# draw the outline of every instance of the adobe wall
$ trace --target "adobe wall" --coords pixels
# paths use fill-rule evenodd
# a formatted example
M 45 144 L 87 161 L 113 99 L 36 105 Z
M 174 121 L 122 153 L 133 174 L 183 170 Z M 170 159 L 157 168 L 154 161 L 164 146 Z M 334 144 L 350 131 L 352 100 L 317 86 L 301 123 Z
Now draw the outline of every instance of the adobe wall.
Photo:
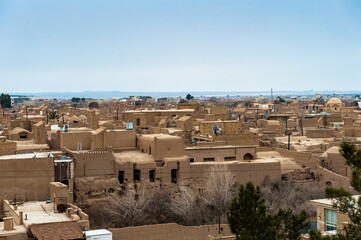
M 235 179 L 238 184 L 246 184 L 251 181 L 256 185 L 261 185 L 267 175 L 271 181 L 280 180 L 281 178 L 281 167 L 280 162 L 276 160 L 272 161 L 254 160 L 247 162 L 240 162 L 238 161 L 228 162 L 227 165 L 230 171 L 234 175 Z M 215 164 L 213 163 L 191 163 L 190 165 L 191 173 L 191 177 L 190 181 L 199 180 L 204 180 L 206 171 Z
M 172 184 L 171 173 L 172 170 L 177 169 L 177 182 L 183 182 L 187 184 L 189 183 L 191 172 L 191 168 L 188 157 L 187 156 L 183 156 L 176 159 L 172 158 L 173 159 L 165 159 L 165 163 L 162 167 L 158 167 L 156 171 L 156 177 L 160 179 L 163 184 Z
M 24 195 L 27 201 L 38 200 L 46 200 L 49 196 L 49 183 L 54 181 L 54 167 L 53 158 L 30 158 L 26 159 L 0 159 L 0 192 L 3 194 L 8 196 L 8 199 L 13 199 L 15 194 Z
M 90 151 L 76 152 L 72 152 L 69 154 L 73 157 L 75 165 L 75 177 L 93 176 L 112 175 L 114 172 L 113 161 L 114 163 L 114 157 L 112 151 L 106 148 L 102 149 L 95 149 Z
M 256 147 L 251 146 L 246 148 L 242 147 L 227 148 L 217 147 L 204 147 L 192 148 L 190 147 L 185 149 L 185 154 L 191 158 L 194 158 L 194 162 L 203 162 L 204 157 L 205 158 L 215 158 L 215 161 L 228 161 L 224 158 L 229 158 L 228 160 L 243 160 L 245 155 L 248 153 L 252 155 L 254 159 L 256 155 Z M 230 157 L 234 157 L 234 159 L 231 159 Z
M 177 121 L 177 127 L 185 131 L 189 131 L 192 130 L 193 127 L 192 122 L 192 118 L 191 117 L 187 118 L 181 119 Z
M 67 203 L 73 203 L 74 201 L 72 192 L 68 191 L 68 186 L 62 183 L 58 182 L 50 182 L 49 188 L 50 194 L 49 194 L 51 202 L 55 202 L 55 198 L 63 197 L 67 199 Z
M 132 148 L 136 147 L 136 135 L 135 131 L 129 130 L 108 130 L 106 131 L 105 140 L 105 146 L 111 146 L 114 150 L 118 149 L 127 148 Z
M 320 158 L 321 162 L 320 163 L 321 166 L 326 168 L 336 173 L 346 177 L 351 178 L 351 176 L 352 170 L 350 166 L 346 165 L 346 161 L 341 154 L 337 153 L 327 153 L 327 157 L 325 158 Z
M 101 147 L 105 147 L 105 138 L 106 128 L 102 127 L 101 127 L 94 131 L 92 131 L 91 138 L 91 149 L 99 148 Z
M 140 136 L 138 136 L 138 138 L 137 142 L 139 151 L 143 152 L 144 153 L 153 154 L 153 153 L 155 149 L 154 143 L 154 139 L 153 138 L 149 138 Z M 156 160 L 160 160 L 162 159 L 158 159 Z
M 303 128 L 312 127 L 319 127 L 318 118 L 302 118 L 302 126 Z M 300 122 L 299 125 L 301 125 Z
M 171 240 L 203 240 L 208 239 L 208 236 L 218 234 L 219 230 L 217 225 L 188 226 L 182 226 L 175 223 L 170 223 L 168 224 L 148 225 L 142 226 L 123 228 L 110 228 L 109 231 L 111 231 L 113 235 L 113 240 Z M 221 233 L 225 235 L 233 235 L 230 230 L 229 226 L 226 224 L 221 224 Z
M 91 149 L 91 145 L 92 133 L 89 131 L 83 131 L 79 132 L 75 131 L 73 132 L 61 132 L 60 135 L 60 149 L 62 149 L 66 148 L 70 150 L 77 150 L 77 144 L 80 142 L 82 145 L 82 150 L 89 150 Z
M 185 155 L 184 146 L 184 142 L 182 138 L 180 137 L 174 137 L 170 138 L 154 138 L 154 151 L 153 155 L 155 160 L 159 160 L 163 159 L 167 157 L 176 157 Z
M 155 136 L 154 138 L 139 136 L 138 139 L 138 149 L 142 152 L 150 154 L 152 154 L 155 160 L 161 160 L 167 157 L 174 157 L 183 156 L 184 154 L 184 143 L 183 138 L 179 137 L 157 137 Z
M 87 119 L 88 125 L 91 129 L 95 129 L 99 128 L 99 117 L 98 113 L 95 110 L 91 110 L 87 112 Z
M 253 145 L 258 144 L 258 135 L 252 132 L 242 132 L 244 133 L 232 134 L 228 133 L 228 134 L 220 136 L 214 136 L 214 141 L 224 141 L 229 145 Z
M 48 144 L 52 150 L 60 150 L 60 133 L 61 135 L 60 131 L 56 131 L 58 132 L 54 132 L 50 134 L 50 142 L 49 140 Z
M 242 131 L 242 123 L 239 121 L 232 121 L 228 122 L 218 121 L 214 121 L 210 122 L 205 122 L 200 125 L 200 132 L 203 134 L 209 134 L 213 135 L 213 125 L 217 125 L 218 130 L 220 127 L 222 130 L 222 135 L 230 134 L 239 133 Z
M 31 132 L 27 133 L 27 134 L 26 138 L 20 138 L 20 135 L 18 134 L 9 134 L 8 137 L 9 140 L 18 141 L 25 141 L 33 139 L 33 134 L 34 133 Z
M 17 119 L 16 120 L 12 120 L 10 123 L 10 128 L 13 129 L 17 127 L 20 127 L 25 129 L 29 131 L 30 133 L 32 130 L 32 125 L 30 120 L 25 120 L 27 119 L 23 120 Z
M 193 110 L 198 111 L 200 110 L 200 106 L 199 103 L 195 102 L 197 103 L 178 103 L 177 105 L 177 109 L 195 109 Z
M 15 153 L 17 149 L 17 144 L 16 142 L 4 141 L 6 142 L 0 141 L 0 156 L 3 155 L 8 155 L 15 154 Z
M 317 169 L 318 165 L 318 160 L 316 157 L 312 156 L 312 153 L 306 152 L 302 152 L 290 151 L 286 149 L 276 148 L 274 148 L 275 150 L 283 156 L 288 158 L 292 158 L 296 163 L 302 166 L 309 167 L 314 170 L 315 169 Z
M 38 123 L 33 125 L 32 128 L 33 128 L 33 132 L 36 145 L 37 144 L 46 144 L 46 142 L 47 134 L 45 125 L 43 121 L 42 121 Z
M 335 129 L 308 129 L 310 130 L 306 130 L 306 136 L 309 138 L 331 138 L 335 136 Z
M 134 113 L 133 116 L 131 123 L 132 121 L 134 125 L 134 127 L 138 127 L 144 128 L 149 124 L 148 121 L 147 114 L 145 113 Z M 138 126 L 137 123 L 137 119 L 140 119 L 140 125 Z
M 343 188 L 347 191 L 351 192 L 351 193 L 355 192 L 353 188 L 350 185 L 350 179 L 348 178 L 333 172 L 327 169 L 320 166 L 319 166 L 317 170 L 317 181 L 318 179 L 321 183 L 334 188 Z
M 361 128 L 359 127 L 344 127 L 343 130 L 345 134 L 343 134 L 347 137 L 361 137 Z

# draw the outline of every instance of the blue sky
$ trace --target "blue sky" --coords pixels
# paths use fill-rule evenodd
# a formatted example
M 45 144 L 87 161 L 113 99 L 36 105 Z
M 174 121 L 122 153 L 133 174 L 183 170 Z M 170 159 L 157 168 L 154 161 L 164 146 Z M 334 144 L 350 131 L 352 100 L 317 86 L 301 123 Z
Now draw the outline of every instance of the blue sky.
M 81 91 L 111 90 L 116 91 L 249 91 L 268 90 L 272 87 L 278 90 L 361 90 L 361 1 L 333 0 L 262 0 L 178 0 L 130 0 L 126 1 L 118 0 L 60 0 L 56 1 L 42 0 L 0 0 L 0 91 L 7 92 Z

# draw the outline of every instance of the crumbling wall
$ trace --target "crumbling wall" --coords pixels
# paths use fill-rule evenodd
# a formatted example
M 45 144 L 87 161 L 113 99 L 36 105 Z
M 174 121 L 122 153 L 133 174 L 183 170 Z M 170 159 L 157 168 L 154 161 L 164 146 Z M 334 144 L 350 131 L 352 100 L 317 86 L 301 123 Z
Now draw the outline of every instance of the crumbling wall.
M 113 176 L 98 176 L 96 177 L 79 177 L 75 179 L 74 190 L 75 198 L 77 203 L 84 203 L 89 200 L 103 198 L 114 192 L 118 192 L 121 191 L 121 186 L 117 178 Z

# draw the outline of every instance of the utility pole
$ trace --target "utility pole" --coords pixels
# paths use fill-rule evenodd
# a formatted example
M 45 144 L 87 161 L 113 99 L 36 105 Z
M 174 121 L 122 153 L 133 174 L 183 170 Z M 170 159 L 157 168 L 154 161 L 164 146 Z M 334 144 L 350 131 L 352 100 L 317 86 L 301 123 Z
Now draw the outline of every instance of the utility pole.
M 46 109 L 46 117 L 47 123 L 48 125 L 48 119 L 49 121 L 48 115 L 48 111 Z
M 288 150 L 290 150 L 290 137 L 292 134 L 292 130 L 286 129 L 285 134 L 286 135 L 288 135 Z
M 301 115 L 300 124 L 302 136 L 304 136 L 303 129 L 302 117 Z
M 271 103 L 273 103 L 273 88 L 271 88 Z
M 221 230 L 220 217 L 218 217 L 218 224 L 219 234 L 221 234 Z

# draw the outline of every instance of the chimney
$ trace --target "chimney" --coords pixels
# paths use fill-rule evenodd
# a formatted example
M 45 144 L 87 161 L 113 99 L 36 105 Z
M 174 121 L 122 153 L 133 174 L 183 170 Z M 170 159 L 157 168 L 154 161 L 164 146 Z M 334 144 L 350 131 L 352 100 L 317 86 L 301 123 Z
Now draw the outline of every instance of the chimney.
M 7 231 L 14 230 L 14 228 L 13 217 L 5 217 L 4 219 L 3 217 L 4 225 L 4 231 Z

